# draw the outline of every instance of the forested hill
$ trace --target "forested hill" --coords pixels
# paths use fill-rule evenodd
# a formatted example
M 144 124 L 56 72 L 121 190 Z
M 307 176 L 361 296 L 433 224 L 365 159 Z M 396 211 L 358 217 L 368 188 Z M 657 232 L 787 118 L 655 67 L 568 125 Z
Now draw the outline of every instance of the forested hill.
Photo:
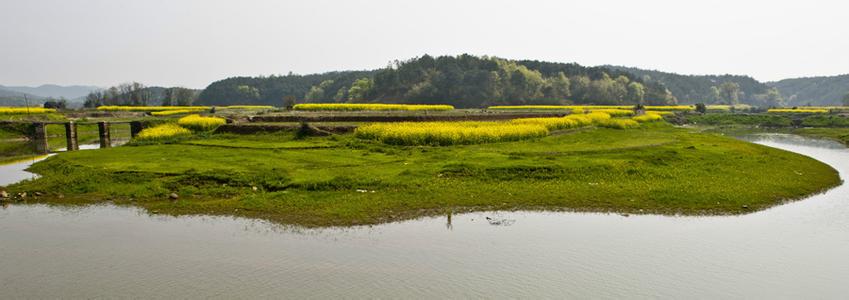
M 772 89 L 769 85 L 760 82 L 749 76 L 731 75 L 684 75 L 659 71 L 617 66 L 606 66 L 609 68 L 632 73 L 646 80 L 659 82 L 666 86 L 674 96 L 678 98 L 681 103 L 725 103 L 736 102 L 760 106 L 779 106 L 784 105 L 784 94 Z
M 5 89 L 0 86 L 0 106 L 22 106 L 26 105 L 25 95 L 30 102 L 31 100 L 30 105 L 37 104 L 42 104 L 38 101 L 44 100 L 41 97 L 33 95 Z
M 432 57 L 425 55 L 405 61 L 397 61 L 389 67 L 372 71 L 358 71 L 336 72 L 308 75 L 296 75 L 261 77 L 236 77 L 214 82 L 200 94 L 199 103 L 211 105 L 255 104 L 282 105 L 284 97 L 291 96 L 302 102 L 373 102 L 396 103 L 431 103 L 450 104 L 462 108 L 485 107 L 489 105 L 508 104 L 563 104 L 567 103 L 588 104 L 675 104 L 676 100 L 663 85 L 656 82 L 648 82 L 631 73 L 599 67 L 585 67 L 580 65 L 534 61 L 519 61 L 469 55 Z
M 344 101 L 353 82 L 361 78 L 372 78 L 376 71 L 344 71 L 305 75 L 294 75 L 259 77 L 233 77 L 214 82 L 202 91 L 198 99 L 198 104 L 213 105 L 226 105 L 249 104 L 282 106 L 284 97 L 291 96 L 303 101 L 312 88 L 313 90 L 312 97 L 320 93 L 320 97 L 324 102 L 339 101 Z M 340 96 L 336 97 L 340 92 Z
M 838 105 L 842 103 L 842 99 L 849 94 L 849 74 L 844 75 L 787 79 L 775 82 L 769 82 L 767 84 L 778 89 L 785 97 L 788 101 L 788 105 L 797 106 L 805 105 L 809 103 L 816 105 Z
M 38 96 L 40 98 L 49 98 L 58 99 L 62 98 L 70 100 L 83 99 L 89 92 L 101 89 L 95 86 L 80 85 L 63 86 L 52 84 L 45 84 L 36 87 L 20 86 L 4 86 L 0 85 L 0 89 L 15 92 Z

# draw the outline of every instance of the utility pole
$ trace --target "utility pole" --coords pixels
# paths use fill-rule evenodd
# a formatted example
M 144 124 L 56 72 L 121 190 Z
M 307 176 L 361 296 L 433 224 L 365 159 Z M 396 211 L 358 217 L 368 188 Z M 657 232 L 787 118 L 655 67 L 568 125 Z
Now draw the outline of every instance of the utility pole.
M 27 115 L 29 118 L 30 114 L 28 98 L 26 94 L 24 94 L 26 109 L 27 107 Z

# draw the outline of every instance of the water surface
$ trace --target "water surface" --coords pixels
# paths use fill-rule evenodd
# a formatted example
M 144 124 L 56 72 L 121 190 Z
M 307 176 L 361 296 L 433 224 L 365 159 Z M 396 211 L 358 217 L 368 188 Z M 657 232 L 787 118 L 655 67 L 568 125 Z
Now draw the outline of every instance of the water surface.
M 32 164 L 41 161 L 56 153 L 46 155 L 37 156 L 27 159 L 11 163 L 4 164 L 0 164 L 0 186 L 4 186 L 25 180 L 38 178 L 38 175 L 25 170 Z M 80 150 L 90 150 L 99 148 L 99 144 L 85 144 L 79 146 Z M 62 152 L 66 151 L 66 148 L 61 148 L 56 151 Z
M 154 217 L 139 209 L 106 205 L 72 209 L 32 205 L 13 205 L 0 209 L 0 298 L 85 298 L 110 297 L 173 298 L 364 298 L 515 298 L 845 298 L 849 291 L 849 191 L 845 185 L 823 194 L 745 216 L 701 217 L 676 217 L 645 215 L 625 217 L 614 214 L 517 212 L 513 213 L 483 212 L 440 217 L 367 227 L 309 230 L 280 226 L 261 221 L 226 217 Z M 782 135 L 758 136 L 759 143 L 808 155 L 833 166 L 844 176 L 849 173 L 849 152 L 838 144 Z

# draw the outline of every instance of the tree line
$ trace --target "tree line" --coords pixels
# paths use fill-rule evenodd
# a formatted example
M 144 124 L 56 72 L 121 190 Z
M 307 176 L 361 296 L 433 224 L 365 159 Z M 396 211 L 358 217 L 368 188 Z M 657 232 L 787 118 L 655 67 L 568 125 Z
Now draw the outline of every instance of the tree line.
M 519 61 L 469 55 L 432 57 L 426 55 L 405 61 L 395 61 L 385 68 L 373 71 L 332 72 L 320 74 L 259 77 L 236 77 L 214 82 L 201 93 L 198 102 L 209 105 L 252 104 L 279 105 L 283 97 L 293 97 L 299 102 L 375 102 L 398 103 L 430 103 L 449 104 L 462 108 L 485 107 L 491 105 L 520 104 L 675 104 L 677 100 L 663 85 L 655 82 L 646 82 L 631 73 L 596 67 L 589 68 L 574 64 L 565 64 L 534 61 Z
M 484 56 L 480 57 L 469 55 L 433 57 L 426 55 L 412 60 L 396 62 L 389 67 L 381 70 L 375 75 L 370 89 L 364 91 L 362 99 L 349 98 L 353 101 L 391 101 L 452 104 L 459 107 L 484 107 L 492 105 L 596 104 L 673 104 L 677 101 L 664 87 L 645 83 L 631 74 L 599 68 L 588 68 L 573 64 L 562 64 L 533 61 L 516 61 Z
M 800 106 L 810 104 L 820 105 L 824 106 L 842 104 L 843 98 L 849 91 L 849 74 L 844 75 L 787 79 L 767 84 L 778 89 L 787 98 L 788 106 Z
M 84 103 L 84 107 L 96 107 L 106 105 L 131 106 L 149 106 L 153 105 L 174 106 L 189 106 L 194 104 L 198 96 L 198 91 L 181 87 L 172 87 L 168 88 L 160 87 L 149 87 L 137 82 L 125 83 L 102 90 L 93 91 L 87 95 Z
M 412 59 L 391 62 L 387 67 L 375 70 L 331 72 L 305 75 L 292 74 L 251 77 L 233 77 L 214 82 L 202 91 L 180 88 L 147 87 L 139 83 L 126 83 L 91 93 L 86 99 L 85 106 L 92 107 L 103 105 L 226 105 L 249 104 L 281 106 L 307 102 L 400 103 L 449 104 L 459 108 L 477 108 L 495 105 L 546 105 L 569 104 L 628 105 L 637 104 L 658 105 L 703 103 L 712 104 L 748 104 L 761 107 L 773 107 L 789 105 L 802 105 L 796 95 L 786 98 L 780 90 L 800 81 L 765 84 L 747 76 L 727 75 L 686 75 L 614 66 L 588 67 L 573 63 L 558 63 L 530 60 L 511 60 L 492 57 L 467 55 L 434 57 L 426 55 Z M 841 103 L 839 98 L 826 104 Z
M 748 76 L 732 75 L 684 75 L 673 73 L 616 66 L 608 66 L 609 68 L 629 72 L 641 77 L 646 81 L 661 83 L 683 103 L 690 104 L 697 103 L 720 104 L 747 104 L 762 107 L 774 107 L 787 105 L 789 101 L 779 90 Z

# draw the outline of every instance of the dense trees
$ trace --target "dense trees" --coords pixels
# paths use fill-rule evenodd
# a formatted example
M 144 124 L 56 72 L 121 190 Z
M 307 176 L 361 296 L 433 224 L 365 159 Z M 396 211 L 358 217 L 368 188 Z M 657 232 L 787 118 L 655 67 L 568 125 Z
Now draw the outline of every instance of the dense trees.
M 556 104 L 575 103 L 598 104 L 672 104 L 677 101 L 662 84 L 646 82 L 629 73 L 597 67 L 589 68 L 578 65 L 532 61 L 519 61 L 469 55 L 433 57 L 426 55 L 405 61 L 395 61 L 386 68 L 374 71 L 331 72 L 322 74 L 261 77 L 235 77 L 213 83 L 201 93 L 198 102 L 209 105 L 245 104 L 278 104 L 281 97 L 289 95 L 305 102 L 377 102 L 451 104 L 457 107 L 482 107 L 498 104 Z
M 755 95 L 756 105 L 763 107 L 781 107 L 786 106 L 786 102 L 784 98 L 779 91 L 775 88 L 771 88 L 764 94 Z
M 62 97 L 58 99 L 56 99 L 50 98 L 45 101 L 43 105 L 44 108 L 59 109 L 63 109 L 67 108 L 67 103 L 68 105 L 67 99 L 66 99 Z
M 309 101 L 313 101 L 324 100 L 332 99 L 333 98 L 327 95 L 327 90 L 334 82 L 334 80 L 324 80 L 319 84 L 311 87 L 305 96 L 305 100 Z
M 374 78 L 374 87 L 368 94 L 371 101 L 391 101 L 452 104 L 458 107 L 480 107 L 490 105 L 527 104 L 560 104 L 571 103 L 594 104 L 633 104 L 644 103 L 652 96 L 651 103 L 672 104 L 676 101 L 662 85 L 646 85 L 639 79 L 630 74 L 598 68 L 587 68 L 574 64 L 564 64 L 533 61 L 517 61 L 468 55 L 432 57 L 426 55 L 422 57 L 395 63 L 390 67 L 379 71 Z
M 369 78 L 362 78 L 355 81 L 350 88 L 347 93 L 347 99 L 353 101 L 361 101 L 366 100 L 369 95 L 369 93 L 373 90 L 374 84 L 373 80 Z M 336 100 L 341 100 L 340 98 Z
M 91 92 L 86 98 L 84 105 L 86 107 L 95 107 L 103 105 L 124 105 L 145 106 L 150 104 L 152 97 L 151 93 L 143 84 L 136 82 L 126 83 L 111 87 L 107 89 Z
M 166 106 L 191 106 L 197 97 L 197 92 L 191 89 L 179 87 L 173 87 L 164 89 L 161 101 L 161 105 Z
M 738 83 L 732 82 L 724 82 L 718 86 L 711 87 L 714 94 L 714 99 L 713 103 L 735 105 L 740 103 L 740 96 L 742 92 Z
M 683 75 L 658 71 L 614 66 L 609 66 L 611 69 L 630 72 L 640 77 L 646 82 L 654 82 L 662 84 L 683 103 L 694 103 L 705 102 L 711 104 L 726 104 L 741 103 L 759 106 L 769 106 L 776 103 L 783 102 L 783 97 L 778 97 L 784 92 L 776 94 L 771 87 L 748 76 L 728 75 Z
M 280 105 L 283 98 L 296 102 L 368 102 L 450 104 L 460 108 L 485 107 L 491 105 L 532 104 L 557 104 L 662 105 L 682 103 L 733 104 L 743 103 L 763 107 L 790 106 L 808 104 L 833 105 L 840 104 L 844 95 L 849 91 L 849 75 L 784 80 L 767 85 L 747 76 L 725 75 L 692 76 L 622 67 L 586 67 L 572 63 L 557 63 L 528 60 L 510 60 L 491 57 L 466 55 L 433 57 L 425 55 L 411 60 L 393 62 L 386 68 L 370 71 L 348 71 L 306 75 L 278 75 L 255 77 L 234 77 L 214 82 L 201 92 L 183 88 L 145 87 L 138 83 L 128 83 L 91 93 L 86 100 L 86 106 L 113 105 L 230 105 L 239 104 Z
M 214 82 L 200 93 L 197 103 L 207 105 L 224 105 L 247 104 L 270 105 L 280 106 L 282 97 L 289 96 L 295 97 L 299 101 L 303 101 L 312 88 L 325 82 L 331 81 L 321 86 L 322 92 L 316 91 L 312 95 L 317 98 L 308 101 L 313 102 L 347 101 L 347 91 L 355 80 L 366 77 L 371 78 L 375 71 L 346 71 L 344 72 L 332 72 L 320 74 L 304 75 L 277 75 L 257 77 L 234 77 Z
M 140 106 L 155 105 L 178 106 L 186 106 L 193 105 L 198 94 L 197 90 L 179 87 L 166 88 L 160 87 L 147 87 L 140 83 L 134 82 L 122 84 L 103 90 L 94 91 L 87 95 L 84 104 L 85 107 L 96 107 L 104 105 L 121 105 Z
M 842 102 L 843 106 L 849 106 L 849 93 L 848 93 L 842 98 Z
M 789 79 L 767 83 L 779 90 L 786 100 L 788 106 L 800 106 L 809 102 L 813 104 L 826 106 L 829 105 L 840 105 L 843 97 L 849 92 L 849 74 L 845 75 L 816 77 Z

